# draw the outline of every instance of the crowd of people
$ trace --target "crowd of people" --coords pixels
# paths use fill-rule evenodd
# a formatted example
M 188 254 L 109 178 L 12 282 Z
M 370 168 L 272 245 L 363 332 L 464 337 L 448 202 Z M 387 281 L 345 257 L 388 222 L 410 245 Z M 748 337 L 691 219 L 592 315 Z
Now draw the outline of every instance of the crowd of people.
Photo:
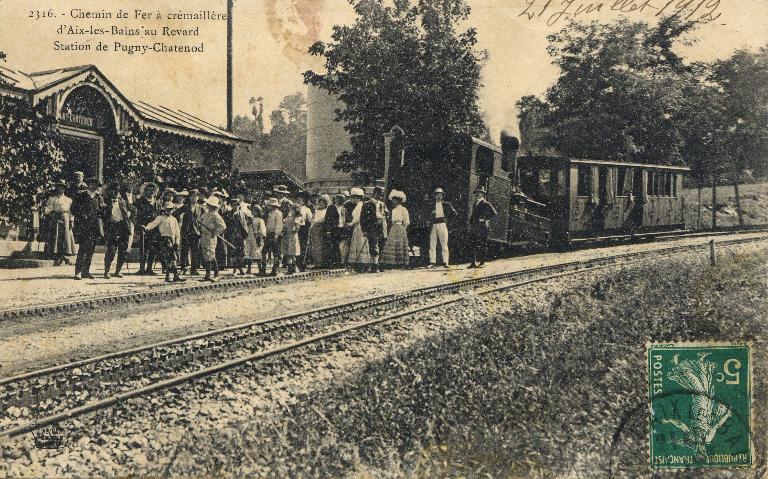
M 161 191 L 155 182 L 146 182 L 136 191 L 117 183 L 103 185 L 97 177 L 85 178 L 79 171 L 72 186 L 62 179 L 52 184 L 53 192 L 44 205 L 46 249 L 57 265 L 69 263 L 77 248 L 74 279 L 95 279 L 90 267 L 96 246 L 103 240 L 105 251 L 103 278 L 122 277 L 130 247 L 139 250 L 138 275 L 165 274 L 165 282 L 184 282 L 187 276 L 203 276 L 204 281 L 219 281 L 221 270 L 231 269 L 234 275 L 276 276 L 281 267 L 290 275 L 311 267 L 322 268 L 352 267 L 360 271 L 380 272 L 385 268 L 407 268 L 413 251 L 407 234 L 410 222 L 406 193 L 392 189 L 385 200 L 383 188 L 375 187 L 370 195 L 358 187 L 332 195 L 311 195 L 305 192 L 291 193 L 285 185 L 276 185 L 269 191 L 253 195 L 229 195 L 224 188 L 176 190 L 168 186 Z M 449 267 L 448 225 L 457 213 L 450 203 L 443 200 L 444 192 L 438 187 L 434 192 L 434 206 L 430 214 L 429 267 L 436 267 L 439 245 L 442 266 Z M 475 253 L 471 267 L 484 267 L 489 223 L 497 212 L 485 198 L 485 189 L 478 187 L 470 218 L 470 234 Z

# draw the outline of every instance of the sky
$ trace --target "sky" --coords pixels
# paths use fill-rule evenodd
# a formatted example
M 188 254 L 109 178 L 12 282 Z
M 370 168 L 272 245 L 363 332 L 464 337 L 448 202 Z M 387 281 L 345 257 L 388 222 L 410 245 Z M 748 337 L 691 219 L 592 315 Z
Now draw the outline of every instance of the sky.
M 129 54 L 114 51 L 114 40 L 126 45 L 158 41 L 172 42 L 177 37 L 159 36 L 153 40 L 124 36 L 101 36 L 111 51 L 54 51 L 54 41 L 94 43 L 97 37 L 57 34 L 59 26 L 152 28 L 159 25 L 153 20 L 133 19 L 134 10 L 167 13 L 205 11 L 226 12 L 226 0 L 130 0 L 51 0 L 47 3 L 25 0 L 0 0 L 0 48 L 8 57 L 6 65 L 26 72 L 93 63 L 129 98 L 181 109 L 216 124 L 224 125 L 226 121 L 226 22 L 218 21 L 190 23 L 163 21 L 172 28 L 200 26 L 199 36 L 180 40 L 191 44 L 205 42 L 203 54 Z M 687 5 L 686 15 L 696 8 L 695 16 L 710 15 L 717 18 L 701 26 L 696 35 L 698 42 L 681 50 L 689 59 L 706 60 L 726 57 L 737 48 L 755 48 L 768 44 L 768 0 L 610 0 L 605 2 L 578 0 L 469 0 L 472 11 L 469 23 L 478 29 L 480 47 L 488 51 L 489 59 L 484 68 L 481 104 L 494 137 L 502 130 L 517 132 L 515 102 L 526 94 L 542 94 L 557 77 L 557 71 L 546 52 L 546 36 L 561 29 L 569 14 L 579 13 L 579 19 L 607 21 L 624 14 L 631 19 L 653 22 L 657 13 L 666 5 L 666 13 Z M 243 115 L 250 113 L 249 99 L 263 96 L 267 113 L 275 108 L 284 96 L 307 88 L 302 84 L 302 73 L 311 68 L 322 72 L 320 60 L 305 53 L 307 47 L 316 40 L 328 40 L 333 25 L 353 23 L 354 14 L 347 0 L 236 0 L 234 6 L 234 112 Z M 73 9 L 116 12 L 121 8 L 129 13 L 130 19 L 72 19 Z M 45 16 L 49 10 L 39 10 L 44 16 L 37 18 L 37 5 L 55 10 L 53 18 Z M 591 11 L 603 3 L 599 12 Z M 557 15 L 565 7 L 566 15 Z

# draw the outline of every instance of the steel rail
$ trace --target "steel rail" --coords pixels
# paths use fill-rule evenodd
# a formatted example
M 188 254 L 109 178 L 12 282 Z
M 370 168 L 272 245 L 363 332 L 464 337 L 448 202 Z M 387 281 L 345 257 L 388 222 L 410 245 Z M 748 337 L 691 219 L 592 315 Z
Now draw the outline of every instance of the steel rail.
M 54 303 L 44 303 L 28 306 L 0 309 L 0 321 L 23 319 L 29 317 L 39 318 L 43 316 L 58 314 L 74 313 L 80 311 L 92 310 L 100 306 L 110 307 L 123 305 L 140 301 L 156 301 L 169 298 L 173 299 L 189 294 L 202 294 L 215 291 L 226 291 L 254 287 L 263 287 L 274 284 L 283 284 L 307 280 L 319 277 L 328 277 L 337 276 L 348 273 L 348 269 L 321 270 L 273 277 L 237 278 L 226 279 L 216 283 L 172 285 L 157 284 L 153 289 L 131 293 L 90 297 L 68 302 Z M 673 234 L 661 236 L 654 239 L 661 241 L 670 241 L 683 239 L 691 237 L 751 234 L 768 231 L 767 227 L 761 225 L 740 230 L 697 233 Z
M 57 303 L 43 303 L 35 305 L 0 310 L 0 321 L 14 319 L 20 319 L 32 316 L 37 317 L 62 313 L 71 313 L 84 310 L 90 310 L 100 306 L 112 306 L 141 301 L 147 301 L 178 297 L 188 294 L 198 294 L 222 290 L 230 290 L 253 287 L 262 287 L 274 284 L 283 284 L 313 279 L 323 277 L 337 276 L 348 273 L 348 269 L 334 269 L 330 270 L 320 270 L 288 275 L 262 277 L 225 279 L 215 283 L 172 285 L 157 284 L 154 289 L 132 293 L 113 295 L 96 296 L 69 302 Z
M 0 437 L 15 437 L 66 420 L 109 407 L 132 398 L 165 389 L 242 365 L 246 363 L 269 357 L 296 349 L 309 344 L 329 339 L 374 325 L 466 300 L 466 297 L 458 297 L 420 306 L 370 320 L 343 327 L 330 332 L 318 334 L 198 370 L 182 374 L 80 406 L 0 432 Z M 475 295 L 484 295 L 502 291 L 529 284 L 581 273 L 591 272 L 613 266 L 616 259 L 627 259 L 630 263 L 639 262 L 646 256 L 682 253 L 707 247 L 707 243 L 672 247 L 649 251 L 623 254 L 584 261 L 564 263 L 486 277 L 466 280 L 463 285 L 488 283 L 512 278 L 516 275 L 534 274 L 566 269 L 557 273 L 521 280 L 513 283 L 476 292 Z M 759 237 L 720 242 L 720 246 L 766 241 L 768 237 Z M 438 292 L 449 292 L 460 289 L 451 284 L 446 286 Z M 441 286 L 433 286 L 419 290 L 437 290 Z
M 438 292 L 447 292 L 480 284 L 503 280 L 527 274 L 535 274 L 553 267 L 584 267 L 585 260 L 575 260 L 555 265 L 538 267 L 519 270 L 424 287 L 400 293 L 392 293 L 316 309 L 308 310 L 281 316 L 253 321 L 163 341 L 67 363 L 0 379 L 0 387 L 24 380 L 29 380 L 49 374 L 71 370 L 99 362 L 118 359 L 164 347 L 175 346 L 181 344 L 274 323 L 299 319 L 312 315 L 322 315 L 336 312 L 340 309 L 368 308 Z M 653 256 L 688 249 L 699 249 L 707 247 L 707 243 L 694 245 L 675 246 L 639 252 L 616 254 L 594 259 L 589 261 L 603 261 L 628 259 L 640 256 Z M 754 241 L 750 239 L 738 239 L 717 243 L 722 246 Z

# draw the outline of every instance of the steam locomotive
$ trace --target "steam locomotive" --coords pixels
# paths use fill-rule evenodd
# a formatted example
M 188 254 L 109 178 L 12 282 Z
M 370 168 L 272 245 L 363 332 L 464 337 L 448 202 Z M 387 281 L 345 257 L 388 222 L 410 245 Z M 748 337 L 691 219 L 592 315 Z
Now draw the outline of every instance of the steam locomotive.
M 682 188 L 683 176 L 690 170 L 685 167 L 570 158 L 554 156 L 518 155 L 519 143 L 515 137 L 503 137 L 501 147 L 468 135 L 460 135 L 438 145 L 406 146 L 400 137 L 395 137 L 387 147 L 385 157 L 385 180 L 387 187 L 406 191 L 409 195 L 407 206 L 411 214 L 410 240 L 424 251 L 431 227 L 432 193 L 437 186 L 442 188 L 459 214 L 451 228 L 451 251 L 461 253 L 466 243 L 474 191 L 479 185 L 486 188 L 488 200 L 496 207 L 498 214 L 491 224 L 489 240 L 500 252 L 513 246 L 537 243 L 554 248 L 565 248 L 580 242 L 645 238 L 684 230 Z

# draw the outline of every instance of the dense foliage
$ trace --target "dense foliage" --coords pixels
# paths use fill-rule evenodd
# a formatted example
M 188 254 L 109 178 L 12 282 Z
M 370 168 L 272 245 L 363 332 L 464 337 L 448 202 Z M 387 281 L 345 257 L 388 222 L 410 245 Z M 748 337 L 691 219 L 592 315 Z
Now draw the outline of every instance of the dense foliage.
M 0 224 L 17 226 L 28 223 L 32 217 L 32 210 L 41 199 L 35 196 L 48 190 L 48 185 L 59 177 L 64 163 L 64 156 L 56 144 L 58 136 L 54 126 L 54 119 L 47 115 L 43 106 L 33 109 L 24 102 L 6 97 L 0 97 Z
M 549 36 L 549 53 L 560 70 L 560 78 L 547 90 L 544 100 L 529 95 L 518 102 L 524 149 L 532 151 L 554 150 L 568 156 L 672 164 L 682 162 L 692 167 L 692 175 L 699 185 L 715 179 L 721 182 L 725 177 L 737 182 L 744 168 L 763 174 L 766 170 L 765 149 L 768 138 L 768 53 L 765 47 L 756 52 L 740 50 L 727 59 L 708 63 L 687 63 L 676 51 L 676 47 L 693 42 L 689 35 L 696 26 L 673 17 L 661 21 L 655 26 L 623 19 L 608 24 L 572 22 L 558 33 Z
M 652 163 L 680 163 L 683 139 L 678 127 L 684 119 L 683 108 L 688 98 L 686 89 L 696 80 L 690 68 L 673 49 L 683 41 L 683 35 L 693 29 L 693 23 L 683 23 L 675 18 L 665 19 L 655 26 L 622 18 L 611 23 L 581 23 L 573 21 L 559 32 L 548 36 L 549 44 L 548 51 L 555 65 L 560 68 L 560 77 L 547 91 L 545 101 L 537 103 L 532 98 L 524 98 L 519 104 L 522 122 L 526 123 L 528 115 L 543 117 L 538 126 L 546 129 L 546 143 L 566 156 L 600 159 L 620 159 Z
M 486 58 L 486 52 L 477 49 L 477 31 L 472 27 L 460 29 L 469 20 L 470 9 L 464 0 L 395 0 L 391 6 L 380 0 L 350 0 L 357 15 L 354 25 L 333 27 L 332 43 L 317 42 L 309 50 L 311 54 L 324 57 L 325 72 L 307 71 L 304 81 L 338 95 L 346 107 L 337 113 L 337 120 L 344 124 L 351 137 L 352 151 L 343 152 L 337 159 L 335 167 L 344 171 L 360 171 L 378 179 L 383 173 L 383 134 L 398 124 L 406 133 L 406 144 L 421 144 L 439 143 L 458 133 L 468 133 L 483 137 L 488 136 L 478 104 L 482 65 Z
M 278 107 L 269 114 L 271 129 L 268 133 L 264 131 L 263 109 L 263 98 L 251 99 L 253 117 L 237 116 L 232 130 L 241 137 L 253 140 L 253 144 L 247 146 L 239 146 L 235 152 L 234 164 L 243 170 L 283 169 L 300 178 L 305 175 L 307 115 L 305 95 L 298 92 L 283 98 Z

